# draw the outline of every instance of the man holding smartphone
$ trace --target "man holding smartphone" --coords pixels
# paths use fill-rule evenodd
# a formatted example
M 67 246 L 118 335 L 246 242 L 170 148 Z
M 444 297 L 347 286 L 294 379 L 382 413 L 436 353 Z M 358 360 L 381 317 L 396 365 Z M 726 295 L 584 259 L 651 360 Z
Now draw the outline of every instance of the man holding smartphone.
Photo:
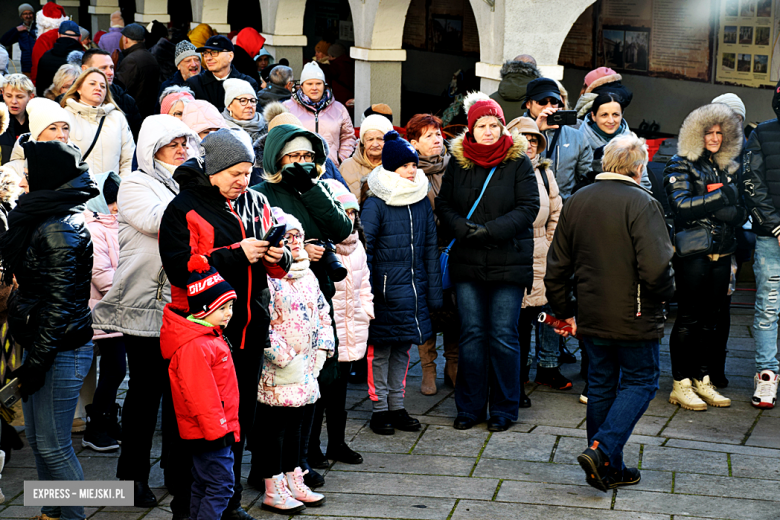
M 263 239 L 275 223 L 266 197 L 257 191 L 247 190 L 254 160 L 254 154 L 249 136 L 241 130 L 221 129 L 206 136 L 201 143 L 205 151 L 205 156 L 188 160 L 177 169 L 174 176 L 182 191 L 167 207 L 160 226 L 159 245 L 163 266 L 172 286 L 172 307 L 187 309 L 187 281 L 190 275 L 188 263 L 192 255 L 199 254 L 207 257 L 209 262 L 235 290 L 237 297 L 233 310 L 234 314 L 223 334 L 231 345 L 239 387 L 239 418 L 241 441 L 233 445 L 234 461 L 234 493 L 222 518 L 226 520 L 251 520 L 251 516 L 240 507 L 242 488 L 240 481 L 244 440 L 250 435 L 254 421 L 263 351 L 269 344 L 269 294 L 266 277 L 284 278 L 292 262 L 290 251 L 280 241 L 273 245 Z
M 547 118 L 564 107 L 558 85 L 554 80 L 547 78 L 538 78 L 528 83 L 525 101 L 526 116 L 535 120 L 540 131 L 544 133 L 549 145 L 545 156 L 552 161 L 552 168 L 555 174 L 562 198 L 565 202 L 571 195 L 572 190 L 576 184 L 587 176 L 591 169 L 593 153 L 584 135 L 573 126 L 561 125 L 550 125 Z

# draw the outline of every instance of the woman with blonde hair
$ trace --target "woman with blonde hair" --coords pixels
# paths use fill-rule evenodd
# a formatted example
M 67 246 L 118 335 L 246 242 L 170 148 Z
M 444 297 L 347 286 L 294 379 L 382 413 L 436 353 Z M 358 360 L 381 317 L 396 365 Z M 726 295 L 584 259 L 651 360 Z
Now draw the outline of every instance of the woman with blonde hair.
M 52 84 L 44 91 L 43 96 L 56 102 L 56 98 L 66 93 L 81 73 L 81 69 L 79 66 L 68 63 L 61 66 L 57 71 L 54 76 Z
M 107 78 L 103 72 L 96 68 L 88 68 L 76 79 L 61 101 L 61 105 L 72 114 L 73 118 L 70 139 L 82 150 L 83 160 L 87 162 L 93 175 L 113 170 L 123 177 L 131 173 L 131 166 L 135 145 L 128 121 L 113 99 Z

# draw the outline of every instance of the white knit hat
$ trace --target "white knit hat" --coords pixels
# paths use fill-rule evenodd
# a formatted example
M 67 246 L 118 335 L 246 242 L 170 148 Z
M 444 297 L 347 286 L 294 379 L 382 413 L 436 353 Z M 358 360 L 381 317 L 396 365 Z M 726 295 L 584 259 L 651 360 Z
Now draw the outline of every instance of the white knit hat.
M 297 136 L 286 143 L 278 155 L 277 160 L 280 160 L 284 156 L 294 152 L 305 151 L 315 155 L 312 143 L 307 137 L 301 136 Z
M 743 121 L 746 119 L 746 110 L 744 104 L 740 98 L 736 95 L 732 93 L 725 93 L 713 99 L 711 103 L 719 103 L 724 104 L 728 106 L 736 113 L 742 117 Z
M 224 102 L 226 107 L 236 98 L 243 95 L 247 95 L 252 98 L 256 98 L 257 94 L 251 85 L 251 84 L 244 80 L 236 78 L 228 78 L 223 83 L 225 93 Z
M 317 62 L 312 61 L 305 64 L 302 71 L 300 79 L 301 84 L 309 80 L 320 80 L 325 82 L 325 76 L 322 70 L 319 66 Z
M 50 125 L 57 122 L 65 122 L 72 126 L 71 116 L 69 112 L 63 108 L 58 103 L 43 97 L 34 97 L 28 103 L 26 109 L 29 118 L 30 138 L 31 141 L 36 141 L 41 133 Z
M 360 140 L 362 143 L 366 132 L 373 130 L 377 130 L 381 132 L 383 136 L 389 131 L 393 130 L 392 124 L 385 116 L 377 114 L 373 114 L 366 117 L 363 121 L 360 127 Z

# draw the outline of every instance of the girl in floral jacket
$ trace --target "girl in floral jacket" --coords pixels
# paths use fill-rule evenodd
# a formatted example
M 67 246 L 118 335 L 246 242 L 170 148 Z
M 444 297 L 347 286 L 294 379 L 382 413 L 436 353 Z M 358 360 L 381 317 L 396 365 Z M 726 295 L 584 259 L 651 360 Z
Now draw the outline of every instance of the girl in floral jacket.
M 260 442 L 266 449 L 266 455 L 260 459 L 261 476 L 265 479 L 264 509 L 286 514 L 298 512 L 306 506 L 318 506 L 324 504 L 325 496 L 311 491 L 303 482 L 304 473 L 301 469 L 300 434 L 306 407 L 314 407 L 320 395 L 317 377 L 326 359 L 334 354 L 335 344 L 328 304 L 319 287 L 317 279 L 309 267 L 309 261 L 304 246 L 303 228 L 297 218 L 273 208 L 278 222 L 286 224 L 286 240 L 292 253 L 293 264 L 284 279 L 269 279 L 271 324 L 270 329 L 270 347 L 265 349 L 262 374 L 258 389 L 258 415 L 263 417 L 263 427 L 259 435 Z

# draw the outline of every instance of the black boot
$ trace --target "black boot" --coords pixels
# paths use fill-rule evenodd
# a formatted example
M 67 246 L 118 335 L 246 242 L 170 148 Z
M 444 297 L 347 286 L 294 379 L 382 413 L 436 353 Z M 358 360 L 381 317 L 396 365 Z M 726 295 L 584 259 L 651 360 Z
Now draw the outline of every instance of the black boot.
M 105 413 L 97 413 L 94 408 L 94 405 L 90 404 L 85 407 L 87 418 L 86 429 L 82 441 L 82 446 L 100 452 L 109 452 L 118 450 L 120 446 L 116 439 L 112 438 L 107 432 L 112 416 L 111 412 Z
M 143 481 L 134 481 L 134 506 L 137 507 L 150 508 L 158 505 L 157 499 L 149 487 L 147 482 Z

